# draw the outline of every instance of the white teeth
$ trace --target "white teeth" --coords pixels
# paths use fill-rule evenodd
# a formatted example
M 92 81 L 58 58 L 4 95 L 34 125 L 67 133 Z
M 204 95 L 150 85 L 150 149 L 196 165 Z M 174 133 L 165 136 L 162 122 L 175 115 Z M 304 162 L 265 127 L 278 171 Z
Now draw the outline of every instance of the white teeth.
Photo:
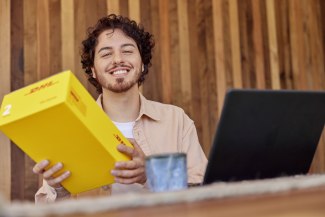
M 111 74 L 115 75 L 118 75 L 127 73 L 127 70 L 116 70 L 118 71 L 115 71 Z

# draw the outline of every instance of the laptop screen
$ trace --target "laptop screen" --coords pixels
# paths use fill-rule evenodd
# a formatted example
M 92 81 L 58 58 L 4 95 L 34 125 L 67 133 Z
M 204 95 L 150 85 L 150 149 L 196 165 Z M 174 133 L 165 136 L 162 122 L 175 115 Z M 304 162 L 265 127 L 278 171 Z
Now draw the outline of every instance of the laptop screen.
M 307 173 L 311 163 L 325 123 L 325 92 L 303 91 L 275 90 L 240 90 L 232 89 L 226 94 L 224 106 L 222 112 L 210 153 L 209 160 L 204 180 L 204 184 L 220 181 L 234 181 L 269 178 Z

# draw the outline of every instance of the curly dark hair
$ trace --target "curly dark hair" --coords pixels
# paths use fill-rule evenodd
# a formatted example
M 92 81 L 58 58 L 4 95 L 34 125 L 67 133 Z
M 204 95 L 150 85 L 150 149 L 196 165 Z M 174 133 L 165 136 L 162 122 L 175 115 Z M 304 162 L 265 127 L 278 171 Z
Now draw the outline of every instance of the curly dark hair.
M 138 83 L 139 87 L 144 81 L 145 77 L 148 73 L 149 67 L 151 66 L 152 52 L 154 45 L 153 35 L 145 31 L 142 25 L 138 24 L 133 20 L 130 20 L 129 18 L 114 14 L 111 14 L 98 20 L 97 24 L 93 27 L 88 28 L 87 32 L 88 36 L 82 43 L 81 59 L 82 67 L 87 75 L 88 77 L 88 81 L 96 87 L 98 93 L 102 93 L 102 88 L 96 79 L 93 78 L 91 69 L 94 65 L 95 48 L 98 43 L 98 36 L 104 31 L 108 29 L 118 29 L 122 30 L 125 34 L 133 39 L 136 43 L 140 53 L 142 61 L 144 65 L 144 69 L 139 78 Z

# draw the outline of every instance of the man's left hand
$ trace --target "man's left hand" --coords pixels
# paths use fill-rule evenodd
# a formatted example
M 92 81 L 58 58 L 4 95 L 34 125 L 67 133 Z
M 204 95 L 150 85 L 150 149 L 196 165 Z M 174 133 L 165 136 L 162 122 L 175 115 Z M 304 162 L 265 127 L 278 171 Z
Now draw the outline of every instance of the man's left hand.
M 121 152 L 131 157 L 131 161 L 124 161 L 116 162 L 114 170 L 111 171 L 111 175 L 115 176 L 115 180 L 117 183 L 126 184 L 131 184 L 136 183 L 143 184 L 146 182 L 145 165 L 145 155 L 144 153 L 134 139 L 129 139 L 129 140 L 135 148 L 132 148 L 122 144 L 118 145 L 117 149 Z

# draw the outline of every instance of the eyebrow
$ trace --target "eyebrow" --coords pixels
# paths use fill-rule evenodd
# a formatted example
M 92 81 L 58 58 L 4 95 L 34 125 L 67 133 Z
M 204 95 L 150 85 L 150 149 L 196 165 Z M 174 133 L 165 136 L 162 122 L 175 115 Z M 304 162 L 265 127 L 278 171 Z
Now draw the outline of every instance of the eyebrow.
M 99 53 L 104 50 L 110 50 L 114 48 L 109 46 L 107 47 L 103 47 L 96 53 Z M 136 48 L 134 44 L 128 43 L 124 44 L 121 46 L 121 48 L 129 46 L 131 46 L 135 48 Z

